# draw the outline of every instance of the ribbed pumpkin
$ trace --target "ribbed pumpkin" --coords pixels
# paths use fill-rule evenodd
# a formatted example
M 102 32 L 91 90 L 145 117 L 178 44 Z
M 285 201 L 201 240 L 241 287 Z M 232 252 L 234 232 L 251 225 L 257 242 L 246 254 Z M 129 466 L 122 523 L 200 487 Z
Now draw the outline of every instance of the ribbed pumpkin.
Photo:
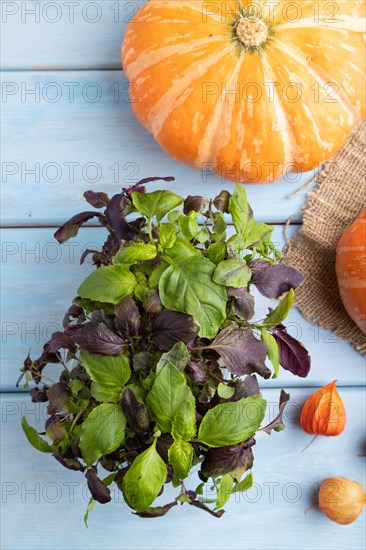
M 365 114 L 364 46 L 365 0 L 327 1 L 252 0 L 230 1 L 173 0 L 150 0 L 136 15 L 127 28 L 122 48 L 123 68 L 131 84 L 130 91 L 132 107 L 138 119 L 170 156 L 203 171 L 212 170 L 223 178 L 249 183 L 274 181 L 292 169 L 296 171 L 312 169 L 332 156 L 345 142 L 352 127 L 361 121 Z
M 366 207 L 356 219 L 354 223 L 348 227 L 339 241 L 337 248 L 336 261 L 336 270 L 340 295 L 345 308 L 348 314 L 366 335 Z

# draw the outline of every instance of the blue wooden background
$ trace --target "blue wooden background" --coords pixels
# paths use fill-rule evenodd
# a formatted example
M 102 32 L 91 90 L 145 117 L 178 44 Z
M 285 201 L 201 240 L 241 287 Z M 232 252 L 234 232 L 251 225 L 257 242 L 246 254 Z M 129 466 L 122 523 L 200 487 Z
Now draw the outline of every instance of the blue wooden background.
M 83 229 L 75 240 L 60 247 L 53 239 L 54 228 L 83 207 L 82 192 L 87 189 L 114 191 L 149 175 L 175 175 L 174 191 L 184 194 L 199 192 L 213 197 L 222 187 L 233 188 L 212 175 L 207 177 L 168 158 L 134 118 L 128 98 L 127 83 L 120 66 L 120 46 L 126 25 L 142 1 L 81 1 L 75 2 L 21 1 L 1 2 L 2 90 L 2 291 L 1 421 L 2 469 L 1 549 L 10 550 L 37 549 L 221 549 L 360 549 L 365 547 L 365 514 L 349 527 L 333 524 L 315 508 L 305 514 L 305 510 L 313 504 L 318 485 L 326 476 L 341 475 L 365 483 L 365 433 L 364 359 L 343 341 L 306 321 L 296 310 L 291 313 L 288 324 L 291 333 L 302 339 L 312 355 L 312 370 L 307 380 L 297 379 L 282 371 L 280 379 L 263 382 L 263 393 L 270 404 L 268 415 L 274 417 L 280 386 L 291 392 L 291 402 L 286 413 L 287 430 L 281 434 L 260 435 L 255 451 L 254 486 L 238 503 L 233 499 L 221 521 L 194 509 L 176 508 L 165 518 L 147 521 L 132 515 L 116 492 L 113 504 L 95 507 L 86 531 L 82 520 L 88 499 L 85 479 L 32 449 L 26 442 L 19 424 L 24 413 L 31 424 L 42 427 L 45 409 L 32 404 L 27 394 L 15 389 L 18 370 L 29 348 L 35 357 L 50 334 L 57 329 L 79 283 L 91 269 L 90 263 L 79 267 L 79 257 L 84 249 L 103 240 L 103 231 L 93 226 Z M 347 409 L 347 427 L 338 438 L 320 438 L 304 453 L 299 452 L 310 440 L 298 426 L 300 406 L 316 388 L 335 379 Z M 313 177 L 313 173 L 291 175 L 269 186 L 248 186 L 248 194 L 257 219 L 276 224 L 274 236 L 280 247 L 284 244 L 283 228 L 287 219 L 300 211 L 306 196 L 287 197 Z M 296 215 L 289 234 L 298 230 L 302 218 Z M 259 309 L 266 307 L 259 299 Z M 192 473 L 192 488 L 196 480 Z

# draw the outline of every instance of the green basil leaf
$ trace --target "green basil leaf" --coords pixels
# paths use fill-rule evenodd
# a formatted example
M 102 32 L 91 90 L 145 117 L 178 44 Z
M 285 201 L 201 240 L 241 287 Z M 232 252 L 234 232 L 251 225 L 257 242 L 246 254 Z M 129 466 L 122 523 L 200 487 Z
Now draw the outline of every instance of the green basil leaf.
M 173 224 L 177 224 L 178 222 L 178 220 L 181 214 L 181 211 L 177 210 L 174 210 L 170 212 L 167 217 L 169 222 Z
M 145 304 L 147 293 L 149 289 L 148 284 L 148 282 L 146 276 L 142 273 L 137 271 L 136 275 L 136 279 L 137 283 L 134 288 L 134 292 L 135 296 L 141 303 Z
M 173 260 L 180 260 L 194 256 L 201 257 L 201 253 L 195 246 L 181 238 L 182 237 L 177 237 L 177 238 L 174 244 L 171 248 L 165 250 L 164 254 L 167 260 L 171 262 Z
M 181 215 L 178 220 L 179 229 L 184 240 L 189 241 L 196 236 L 199 231 L 199 226 L 196 220 L 197 216 L 196 212 L 192 211 L 187 216 Z
M 246 229 L 250 214 L 250 209 L 249 204 L 247 198 L 246 190 L 241 185 L 237 184 L 234 191 L 233 195 L 229 198 L 229 211 L 232 217 L 233 223 L 238 234 L 243 235 Z
M 217 390 L 218 396 L 224 399 L 229 399 L 234 395 L 235 391 L 235 387 L 228 386 L 228 385 L 223 383 L 219 383 Z
M 88 468 L 103 455 L 108 454 L 117 449 L 124 440 L 125 434 L 126 419 L 119 404 L 103 403 L 92 410 L 82 425 L 80 436 L 80 450 Z
M 136 283 L 136 278 L 129 270 L 118 266 L 106 266 L 98 269 L 90 274 L 84 281 L 78 289 L 78 293 L 80 297 L 101 302 L 107 302 L 115 304 L 121 301 L 124 297 L 132 294 Z
M 165 249 L 171 248 L 174 244 L 177 238 L 176 231 L 176 225 L 169 223 L 161 223 L 159 226 L 159 242 L 162 248 Z
M 229 472 L 221 477 L 220 484 L 218 488 L 217 496 L 216 505 L 215 509 L 219 509 L 223 507 L 227 502 L 230 498 L 234 482 L 233 476 Z
M 134 243 L 128 246 L 122 246 L 114 258 L 113 261 L 114 264 L 122 264 L 130 266 L 140 261 L 146 261 L 155 258 L 157 254 L 157 250 L 155 245 L 147 243 Z
M 162 431 L 171 433 L 172 429 L 172 425 L 178 410 L 184 402 L 192 403 L 195 407 L 195 399 L 190 389 L 187 385 L 183 376 L 172 363 L 167 363 L 162 369 L 156 377 L 155 381 L 147 397 L 146 403 L 149 409 L 152 413 Z
M 166 465 L 156 450 L 156 439 L 153 444 L 147 449 L 136 457 L 123 479 L 122 486 L 122 490 L 125 501 L 131 508 L 138 512 L 146 510 L 153 502 L 157 496 L 166 480 L 167 472 Z
M 190 399 L 183 402 L 177 411 L 173 421 L 172 428 L 172 434 L 175 439 L 181 439 L 187 441 L 194 439 L 196 432 L 196 423 L 195 404 L 194 400 Z
M 84 522 L 86 527 L 88 528 L 88 523 L 89 515 L 92 511 L 97 501 L 91 497 L 87 506 L 87 509 L 84 515 Z
M 153 218 L 155 215 L 158 222 L 169 212 L 184 202 L 183 198 L 167 190 L 161 190 L 148 193 L 131 192 L 131 196 L 133 204 L 137 210 L 149 219 Z
M 191 444 L 185 441 L 181 440 L 175 440 L 171 446 L 168 451 L 168 458 L 169 462 L 173 468 L 174 473 L 178 480 L 182 481 L 187 477 L 191 469 L 193 460 L 194 450 Z
M 247 491 L 248 489 L 252 487 L 253 483 L 253 477 L 252 473 L 249 473 L 243 480 L 236 484 L 232 490 L 232 493 L 243 492 Z
M 154 288 L 154 287 L 158 286 L 161 277 L 165 270 L 169 267 L 168 263 L 164 261 L 163 263 L 162 263 L 154 269 L 150 275 L 148 282 L 150 288 Z
M 41 452 L 45 453 L 49 453 L 54 452 L 55 448 L 53 445 L 51 445 L 39 436 L 37 430 L 30 426 L 27 421 L 25 416 L 23 416 L 21 424 L 22 428 L 30 444 L 36 449 Z
M 227 255 L 227 248 L 226 243 L 222 242 L 216 242 L 218 243 L 211 244 L 208 248 L 206 252 L 208 257 L 211 262 L 217 265 L 218 264 L 222 261 L 226 259 Z
M 212 241 L 214 242 L 218 242 L 225 241 L 226 239 L 226 233 L 227 225 L 224 216 L 221 212 L 215 212 L 213 216 L 213 220 L 214 220 L 213 224 Z
M 248 248 L 254 246 L 258 247 L 262 243 L 269 243 L 274 227 L 266 224 L 262 222 L 256 222 L 252 216 L 248 222 L 244 236 L 244 248 Z
M 220 447 L 234 445 L 244 441 L 253 435 L 259 428 L 265 414 L 266 408 L 266 401 L 260 396 L 251 396 L 235 402 L 231 402 L 220 404 L 209 410 L 203 418 L 199 430 L 197 440 L 211 447 Z
M 266 318 L 261 324 L 262 327 L 267 327 L 269 328 L 277 325 L 283 322 L 291 308 L 293 304 L 294 298 L 294 290 L 290 289 L 285 295 L 282 299 L 278 305 Z
M 116 356 L 105 356 L 90 354 L 81 349 L 80 355 L 83 366 L 92 380 L 91 392 L 93 397 L 98 401 L 103 402 L 109 402 L 116 403 L 122 396 L 123 390 L 131 375 L 130 367 L 127 359 L 124 355 Z
M 213 280 L 217 283 L 226 286 L 230 286 L 236 288 L 246 287 L 251 278 L 252 273 L 244 260 L 237 258 L 233 258 L 220 262 L 217 266 L 213 275 Z
M 200 256 L 181 259 L 171 260 L 171 265 L 163 274 L 159 282 L 159 292 L 162 303 L 166 308 L 192 315 L 200 325 L 199 337 L 214 338 L 218 331 L 221 324 L 226 319 L 226 307 L 227 297 L 225 288 L 211 280 L 216 266 L 204 257 Z
M 278 345 L 274 337 L 262 327 L 261 332 L 261 339 L 267 347 L 267 354 L 269 359 L 274 367 L 274 371 L 273 378 L 277 378 L 279 370 L 280 363 L 279 362 L 279 350 Z
M 183 371 L 188 362 L 190 358 L 190 354 L 184 342 L 180 341 L 175 343 L 171 349 L 167 352 L 163 353 L 157 365 L 156 371 L 157 375 L 167 363 L 171 363 L 181 372 Z
M 201 229 L 195 237 L 198 242 L 202 244 L 206 243 L 210 238 L 210 234 L 208 230 L 209 229 L 204 228 L 202 229 Z

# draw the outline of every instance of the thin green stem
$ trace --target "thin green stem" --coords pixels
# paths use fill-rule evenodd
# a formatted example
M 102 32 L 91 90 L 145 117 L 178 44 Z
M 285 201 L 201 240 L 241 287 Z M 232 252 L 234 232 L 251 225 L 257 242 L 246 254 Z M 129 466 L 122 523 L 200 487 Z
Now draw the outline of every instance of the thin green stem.
M 79 411 L 73 420 L 73 421 L 68 432 L 68 436 L 70 435 L 76 424 L 79 419 L 86 409 L 88 405 L 85 406 L 85 407 L 79 410 Z
M 150 218 L 148 224 L 148 229 L 150 242 L 153 244 L 155 244 L 152 233 L 152 218 Z

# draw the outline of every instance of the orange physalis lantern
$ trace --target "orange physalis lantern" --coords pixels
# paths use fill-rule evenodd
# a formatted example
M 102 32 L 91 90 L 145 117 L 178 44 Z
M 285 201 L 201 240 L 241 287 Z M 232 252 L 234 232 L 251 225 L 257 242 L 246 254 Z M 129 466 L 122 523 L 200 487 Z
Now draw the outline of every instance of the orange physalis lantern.
M 300 421 L 302 427 L 305 433 L 328 436 L 337 436 L 344 430 L 346 421 L 346 414 L 344 406 L 340 396 L 336 388 L 336 381 L 335 381 L 317 390 L 306 402 L 302 410 Z

